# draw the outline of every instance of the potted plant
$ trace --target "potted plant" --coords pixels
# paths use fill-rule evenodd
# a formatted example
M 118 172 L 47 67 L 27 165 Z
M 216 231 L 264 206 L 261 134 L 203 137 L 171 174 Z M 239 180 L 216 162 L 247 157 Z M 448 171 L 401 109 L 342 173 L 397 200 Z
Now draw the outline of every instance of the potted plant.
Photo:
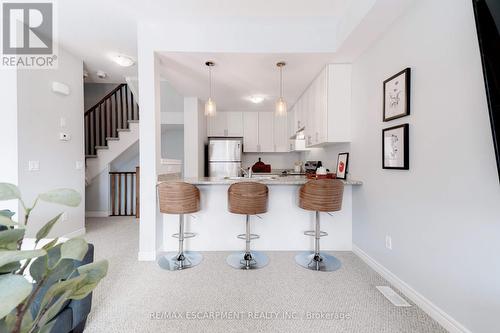
M 28 333 L 35 332 L 50 332 L 57 321 L 57 317 L 71 302 L 81 300 L 87 297 L 98 284 L 107 274 L 108 262 L 104 260 L 82 265 L 82 260 L 88 252 L 89 244 L 81 238 L 70 239 L 65 242 L 60 242 L 58 238 L 52 240 L 42 246 L 53 226 L 60 220 L 62 213 L 57 215 L 46 223 L 37 231 L 34 241 L 34 249 L 27 250 L 22 247 L 25 239 L 25 232 L 32 212 L 40 202 L 54 203 L 70 207 L 77 207 L 81 201 L 80 193 L 70 189 L 57 189 L 39 195 L 31 206 L 27 206 L 21 197 L 19 189 L 15 185 L 7 183 L 0 183 L 0 201 L 9 200 L 17 200 L 24 213 L 22 221 L 20 217 L 17 222 L 13 220 L 13 213 L 7 210 L 0 211 L 0 251 L 0 332 Z

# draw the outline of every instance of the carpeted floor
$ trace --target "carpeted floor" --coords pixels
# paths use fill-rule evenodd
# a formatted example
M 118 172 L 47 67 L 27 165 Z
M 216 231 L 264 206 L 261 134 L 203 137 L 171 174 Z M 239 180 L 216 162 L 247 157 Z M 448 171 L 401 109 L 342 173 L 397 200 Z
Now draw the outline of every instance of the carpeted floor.
M 199 266 L 184 271 L 172 272 L 162 270 L 153 262 L 138 262 L 138 222 L 132 218 L 87 219 L 87 240 L 95 245 L 96 259 L 107 258 L 110 264 L 108 275 L 94 292 L 92 310 L 88 319 L 86 332 L 239 332 L 426 332 L 446 332 L 443 328 L 414 305 L 406 308 L 393 306 L 374 286 L 387 285 L 386 281 L 350 252 L 334 253 L 342 262 L 341 270 L 329 273 L 309 271 L 295 265 L 293 252 L 269 252 L 270 264 L 262 270 L 238 271 L 226 265 L 225 260 L 227 253 L 215 252 L 203 253 L 205 259 Z

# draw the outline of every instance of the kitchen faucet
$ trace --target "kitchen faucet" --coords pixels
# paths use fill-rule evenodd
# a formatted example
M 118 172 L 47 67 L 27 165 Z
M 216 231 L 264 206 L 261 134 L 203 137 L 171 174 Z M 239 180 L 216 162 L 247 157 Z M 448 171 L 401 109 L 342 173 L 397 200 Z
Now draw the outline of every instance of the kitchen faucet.
M 252 171 L 251 167 L 247 167 L 249 168 L 246 170 L 245 169 L 241 167 L 242 168 L 240 168 L 243 173 L 243 175 L 247 177 L 248 178 L 252 178 Z

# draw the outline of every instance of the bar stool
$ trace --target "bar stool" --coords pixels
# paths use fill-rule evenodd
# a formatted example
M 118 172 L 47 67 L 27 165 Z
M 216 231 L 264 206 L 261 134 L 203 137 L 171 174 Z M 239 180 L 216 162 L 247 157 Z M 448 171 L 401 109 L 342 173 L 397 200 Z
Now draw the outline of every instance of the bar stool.
M 179 247 L 178 252 L 171 252 L 165 253 L 158 259 L 158 264 L 161 268 L 172 271 L 185 269 L 198 265 L 202 260 L 202 255 L 196 252 L 184 251 L 184 239 L 195 237 L 196 233 L 184 232 L 184 214 L 188 214 L 196 212 L 200 210 L 200 193 L 198 188 L 190 184 L 182 182 L 163 182 L 158 185 L 159 204 L 161 213 L 170 214 L 179 214 L 179 232 L 171 236 L 179 239 Z
M 238 235 L 237 238 L 245 240 L 246 244 L 245 251 L 229 255 L 226 260 L 229 265 L 237 269 L 257 269 L 268 265 L 269 259 L 265 254 L 250 250 L 250 244 L 251 240 L 257 239 L 261 236 L 250 233 L 250 215 L 255 215 L 267 212 L 268 200 L 268 187 L 263 184 L 255 182 L 240 182 L 231 185 L 228 190 L 228 208 L 231 213 L 246 215 L 246 233 Z
M 341 210 L 342 204 L 344 186 L 343 182 L 337 179 L 325 179 L 321 180 L 313 180 L 308 182 L 301 187 L 299 191 L 299 206 L 303 209 L 311 211 L 315 211 L 315 230 L 307 231 L 303 234 L 315 237 L 315 246 L 314 251 L 309 251 L 296 255 L 295 260 L 299 265 L 310 270 L 323 271 L 334 271 L 340 268 L 341 264 L 337 258 L 328 254 L 320 253 L 320 238 L 329 235 L 325 232 L 320 230 L 320 212 L 325 212 L 329 213 Z

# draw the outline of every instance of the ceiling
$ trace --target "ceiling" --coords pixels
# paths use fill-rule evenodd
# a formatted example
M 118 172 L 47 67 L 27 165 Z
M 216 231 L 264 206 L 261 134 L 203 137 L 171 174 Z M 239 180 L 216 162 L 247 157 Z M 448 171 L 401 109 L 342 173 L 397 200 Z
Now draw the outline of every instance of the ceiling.
M 196 96 L 205 101 L 209 96 L 208 71 L 204 63 L 208 60 L 214 61 L 215 65 L 212 71 L 214 95 L 218 110 L 227 111 L 267 111 L 274 110 L 275 101 L 279 96 L 279 73 L 276 63 L 280 61 L 286 62 L 283 72 L 284 86 L 284 95 L 288 105 L 292 106 L 308 85 L 321 70 L 324 66 L 332 61 L 334 54 L 322 53 L 288 53 L 284 54 L 240 53 L 197 53 L 169 52 L 160 54 L 161 74 L 162 78 L 169 82 L 177 92 L 184 96 Z M 253 104 L 248 98 L 255 95 L 264 97 L 264 101 L 259 104 Z
M 327 17 L 338 18 L 344 13 L 350 0 L 317 0 L 313 1 L 293 0 L 256 0 L 250 1 L 216 0 L 211 1 L 201 0 L 105 0 L 70 0 L 72 1 L 57 1 L 59 43 L 72 53 L 83 59 L 85 67 L 90 75 L 87 82 L 124 82 L 124 78 L 128 76 L 137 76 L 137 65 L 127 68 L 119 67 L 110 60 L 110 56 L 117 53 L 124 54 L 137 58 L 137 23 L 141 21 L 159 22 L 173 18 L 193 17 L 210 18 L 228 17 L 232 18 L 245 17 L 291 17 Z M 103 70 L 109 75 L 105 80 L 98 79 L 94 72 L 98 70 Z

